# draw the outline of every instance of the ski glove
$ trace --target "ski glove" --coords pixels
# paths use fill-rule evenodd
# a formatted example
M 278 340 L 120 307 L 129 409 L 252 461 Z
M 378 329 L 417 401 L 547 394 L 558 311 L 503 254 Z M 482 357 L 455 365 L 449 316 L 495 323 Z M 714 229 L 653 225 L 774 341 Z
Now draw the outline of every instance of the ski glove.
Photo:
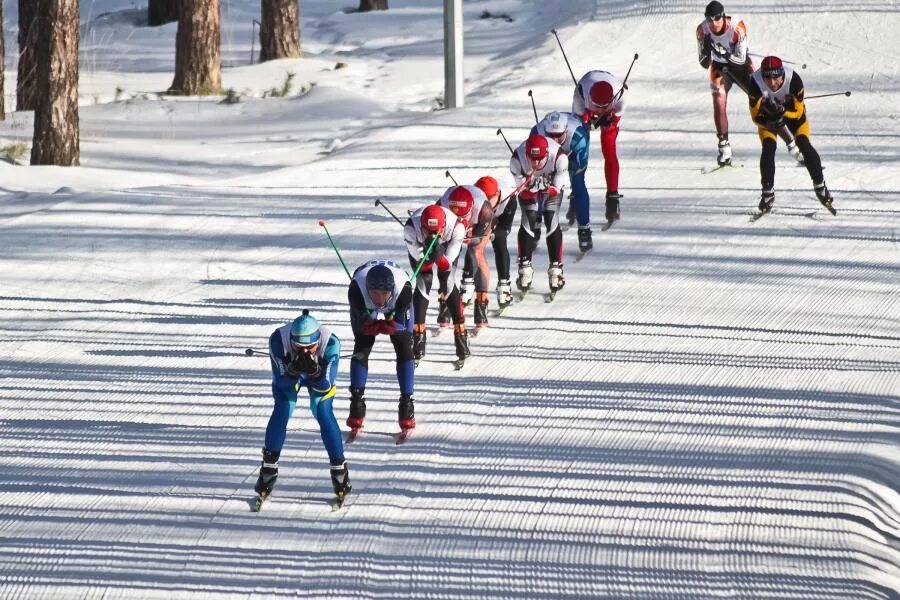
M 554 198 L 558 196 L 559 194 L 559 189 L 552 185 L 547 190 L 549 197 Z
M 597 116 L 593 123 L 594 128 L 609 127 L 613 122 L 615 118 L 614 115 L 615 114 L 607 113 L 603 115 Z
M 730 58 L 731 52 L 723 45 L 719 42 L 713 42 L 711 47 L 713 51 L 720 57 L 726 59 Z
M 360 329 L 363 334 L 369 336 L 374 336 L 378 335 L 381 331 L 380 322 L 367 317 L 362 323 Z
M 379 325 L 380 333 L 384 334 L 389 335 L 396 333 L 397 329 L 397 325 L 395 321 L 391 320 L 384 320 L 375 322 Z
M 307 375 L 314 379 L 318 376 L 320 369 L 317 355 L 304 352 L 299 352 L 292 360 L 287 369 L 287 373 L 292 377 L 296 377 L 302 374 Z

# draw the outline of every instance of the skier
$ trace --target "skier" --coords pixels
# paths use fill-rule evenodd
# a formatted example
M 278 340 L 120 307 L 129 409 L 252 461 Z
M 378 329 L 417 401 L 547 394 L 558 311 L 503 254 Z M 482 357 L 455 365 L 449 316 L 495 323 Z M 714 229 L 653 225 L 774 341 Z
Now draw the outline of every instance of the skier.
M 800 76 L 775 56 L 768 56 L 763 59 L 760 71 L 754 73 L 749 89 L 749 103 L 751 116 L 758 127 L 758 133 L 762 146 L 760 165 L 762 192 L 758 207 L 762 215 L 769 212 L 774 202 L 775 154 L 777 145 L 775 133 L 786 126 L 796 137 L 796 143 L 803 155 L 806 167 L 812 180 L 816 196 L 822 205 L 835 215 L 832 205 L 833 198 L 825 184 L 820 157 L 809 140 L 810 130 L 806 115 L 804 100 L 804 86 Z
M 698 46 L 698 60 L 702 68 L 708 69 L 713 102 L 713 113 L 718 141 L 718 150 L 717 163 L 721 166 L 731 165 L 732 154 L 729 138 L 729 126 L 727 112 L 727 96 L 735 80 L 744 91 L 749 89 L 754 66 L 749 56 L 749 43 L 747 37 L 747 27 L 743 21 L 735 17 L 726 15 L 723 5 L 716 0 L 712 0 L 706 7 L 704 20 L 697 26 L 696 35 Z M 778 133 L 784 140 L 792 157 L 802 163 L 802 155 L 789 131 L 785 129 Z
M 456 263 L 462 248 L 465 235 L 465 226 L 451 210 L 435 204 L 430 204 L 412 213 L 404 226 L 404 236 L 409 255 L 410 264 L 415 268 L 421 260 L 425 259 L 417 278 L 413 295 L 414 317 L 415 322 L 413 330 L 414 339 L 413 352 L 416 363 L 424 357 L 426 346 L 425 320 L 434 273 L 436 268 L 439 285 L 439 292 L 446 300 L 454 326 L 454 337 L 457 357 L 461 362 L 470 355 L 467 332 L 456 280 Z
M 554 111 L 548 114 L 532 129 L 532 133 L 539 133 L 557 142 L 569 156 L 569 178 L 571 189 L 568 211 L 566 215 L 569 225 L 578 222 L 578 231 L 579 249 L 585 253 L 593 247 L 591 236 L 589 196 L 585 181 L 585 174 L 588 163 L 589 149 L 589 128 L 575 113 Z
M 322 439 L 330 460 L 331 479 L 336 496 L 341 500 L 351 491 L 348 469 L 344 457 L 341 433 L 333 412 L 332 402 L 336 392 L 335 382 L 340 354 L 340 340 L 305 310 L 294 321 L 276 329 L 269 338 L 269 353 L 271 361 L 274 405 L 266 430 L 262 462 L 255 490 L 259 496 L 258 504 L 270 495 L 278 477 L 278 461 L 285 441 L 287 425 L 296 404 L 299 388 L 306 386 L 310 399 L 310 409 L 319 424 Z
M 618 193 L 619 167 L 616 146 L 616 141 L 619 131 L 619 125 L 624 109 L 623 93 L 624 89 L 622 82 L 608 71 L 594 70 L 586 73 L 579 81 L 574 92 L 572 113 L 578 117 L 585 126 L 600 129 L 600 144 L 604 162 L 604 171 L 606 183 L 606 208 L 605 215 L 609 227 L 620 218 L 620 200 L 622 196 Z M 583 211 L 583 216 L 587 225 L 587 211 Z M 580 226 L 583 221 L 579 218 Z M 576 214 L 578 209 L 576 201 Z
M 490 231 L 494 216 L 492 205 L 483 191 L 475 185 L 458 185 L 448 189 L 439 201 L 440 205 L 450 209 L 466 226 L 467 249 L 465 253 L 461 290 L 461 301 L 465 306 L 475 299 L 474 316 L 476 327 L 481 328 L 487 326 L 488 291 L 490 282 L 490 271 L 484 256 L 484 251 L 490 240 Z M 439 322 L 442 326 L 450 321 L 449 311 L 444 303 L 439 314 Z
M 565 285 L 562 260 L 563 247 L 562 232 L 559 227 L 559 210 L 565 189 L 563 174 L 568 171 L 568 159 L 566 154 L 556 142 L 538 134 L 531 134 L 527 140 L 518 146 L 510 160 L 510 170 L 517 184 L 527 181 L 526 187 L 517 195 L 522 211 L 521 223 L 518 234 L 518 277 L 515 284 L 524 293 L 530 289 L 533 279 L 532 256 L 540 238 L 542 221 L 547 229 L 547 244 L 549 261 L 548 276 L 551 295 L 555 293 Z
M 492 176 L 483 176 L 474 183 L 485 195 L 493 211 L 493 218 L 491 224 L 491 242 L 495 257 L 495 262 L 498 278 L 498 284 L 496 290 L 498 306 L 501 310 L 512 302 L 510 275 L 510 259 L 507 240 L 513 225 L 518 205 L 511 194 L 503 199 L 498 181 Z M 485 294 L 489 285 L 489 278 L 485 284 Z M 484 300 L 486 308 L 487 299 L 486 294 Z
M 358 430 L 363 427 L 363 422 L 366 415 L 365 392 L 368 373 L 368 358 L 378 334 L 388 335 L 394 347 L 396 358 L 396 375 L 400 390 L 398 413 L 399 426 L 402 430 L 415 428 L 414 407 L 414 385 L 412 287 L 407 274 L 395 262 L 388 260 L 371 260 L 358 267 L 352 276 L 348 291 L 351 327 L 354 335 L 354 349 L 350 364 L 350 411 L 346 423 L 351 430 Z

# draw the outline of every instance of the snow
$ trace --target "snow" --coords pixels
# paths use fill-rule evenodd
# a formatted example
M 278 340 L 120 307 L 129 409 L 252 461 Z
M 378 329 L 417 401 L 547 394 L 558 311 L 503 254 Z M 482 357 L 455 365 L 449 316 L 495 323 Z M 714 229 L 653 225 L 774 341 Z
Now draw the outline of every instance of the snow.
M 702 3 L 497 0 L 465 2 L 466 108 L 435 112 L 443 88 L 441 1 L 393 1 L 385 14 L 353 14 L 327 0 L 302 1 L 304 59 L 249 65 L 256 0 L 223 2 L 223 86 L 243 95 L 239 103 L 159 96 L 172 82 L 175 25 L 147 29 L 132 0 L 82 0 L 80 168 L 30 167 L 0 161 L 0 597 L 31 598 L 791 598 L 897 598 L 900 587 L 900 301 L 899 54 L 894 43 L 900 16 L 893 1 L 728 4 L 749 23 L 752 51 L 800 61 L 808 95 L 852 90 L 852 96 L 809 100 L 812 141 L 822 156 L 839 215 L 832 217 L 816 202 L 807 173 L 779 147 L 775 213 L 750 224 L 759 193 L 758 140 L 738 91 L 728 106 L 737 168 L 701 176 L 714 161 L 715 143 L 706 75 L 696 64 L 693 29 L 702 17 Z M 398 395 L 390 343 L 379 339 L 372 356 L 366 433 L 346 449 L 354 490 L 344 510 L 331 513 L 327 460 L 315 422 L 301 401 L 291 421 L 276 492 L 260 514 L 248 512 L 271 402 L 268 363 L 242 350 L 263 347 L 270 332 L 308 307 L 351 346 L 344 273 L 317 221 L 324 218 L 350 268 L 374 257 L 406 260 L 399 226 L 373 202 L 379 197 L 398 215 L 440 196 L 450 173 L 462 183 L 489 173 L 507 181 L 508 154 L 496 128 L 517 144 L 532 124 L 529 88 L 541 113 L 569 106 L 572 82 L 552 34 L 556 26 L 576 75 L 595 67 L 623 74 L 637 51 L 619 144 L 623 219 L 607 232 L 599 232 L 605 186 L 596 140 L 588 177 L 595 223 L 595 251 L 577 264 L 574 231 L 566 233 L 566 288 L 545 305 L 547 254 L 542 240 L 536 255 L 536 290 L 471 342 L 475 360 L 453 373 L 451 336 L 434 337 L 416 374 L 417 430 L 406 446 L 393 446 Z M 17 2 L 4 1 L 7 108 L 14 108 Z M 31 141 L 32 114 L 11 112 L 0 126 L 0 147 Z M 347 417 L 348 360 L 342 362 L 335 415 Z M 289 96 L 269 96 L 293 72 Z

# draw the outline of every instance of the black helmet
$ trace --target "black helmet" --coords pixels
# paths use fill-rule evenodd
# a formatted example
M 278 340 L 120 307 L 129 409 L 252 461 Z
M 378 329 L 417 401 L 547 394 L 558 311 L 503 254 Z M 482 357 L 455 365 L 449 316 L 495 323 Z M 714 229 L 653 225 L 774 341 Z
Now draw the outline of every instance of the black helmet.
M 705 17 L 708 18 L 720 16 L 724 16 L 725 12 L 724 6 L 720 2 L 713 0 L 706 6 L 705 13 Z
M 371 267 L 366 276 L 366 288 L 369 290 L 376 290 L 393 291 L 395 283 L 393 274 L 390 268 L 382 264 L 378 264 Z

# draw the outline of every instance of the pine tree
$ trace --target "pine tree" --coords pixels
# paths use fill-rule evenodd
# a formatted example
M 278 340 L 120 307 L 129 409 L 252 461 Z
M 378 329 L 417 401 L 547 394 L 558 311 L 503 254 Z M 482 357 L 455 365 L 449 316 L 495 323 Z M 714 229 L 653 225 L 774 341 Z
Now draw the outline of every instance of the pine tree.
M 220 16 L 220 0 L 182 0 L 176 37 L 176 63 L 174 80 L 168 92 L 185 95 L 207 95 L 221 93 Z
M 300 46 L 300 19 L 299 0 L 262 0 L 261 5 L 260 41 L 261 47 L 259 62 L 270 60 L 284 58 L 299 58 L 302 54 Z

